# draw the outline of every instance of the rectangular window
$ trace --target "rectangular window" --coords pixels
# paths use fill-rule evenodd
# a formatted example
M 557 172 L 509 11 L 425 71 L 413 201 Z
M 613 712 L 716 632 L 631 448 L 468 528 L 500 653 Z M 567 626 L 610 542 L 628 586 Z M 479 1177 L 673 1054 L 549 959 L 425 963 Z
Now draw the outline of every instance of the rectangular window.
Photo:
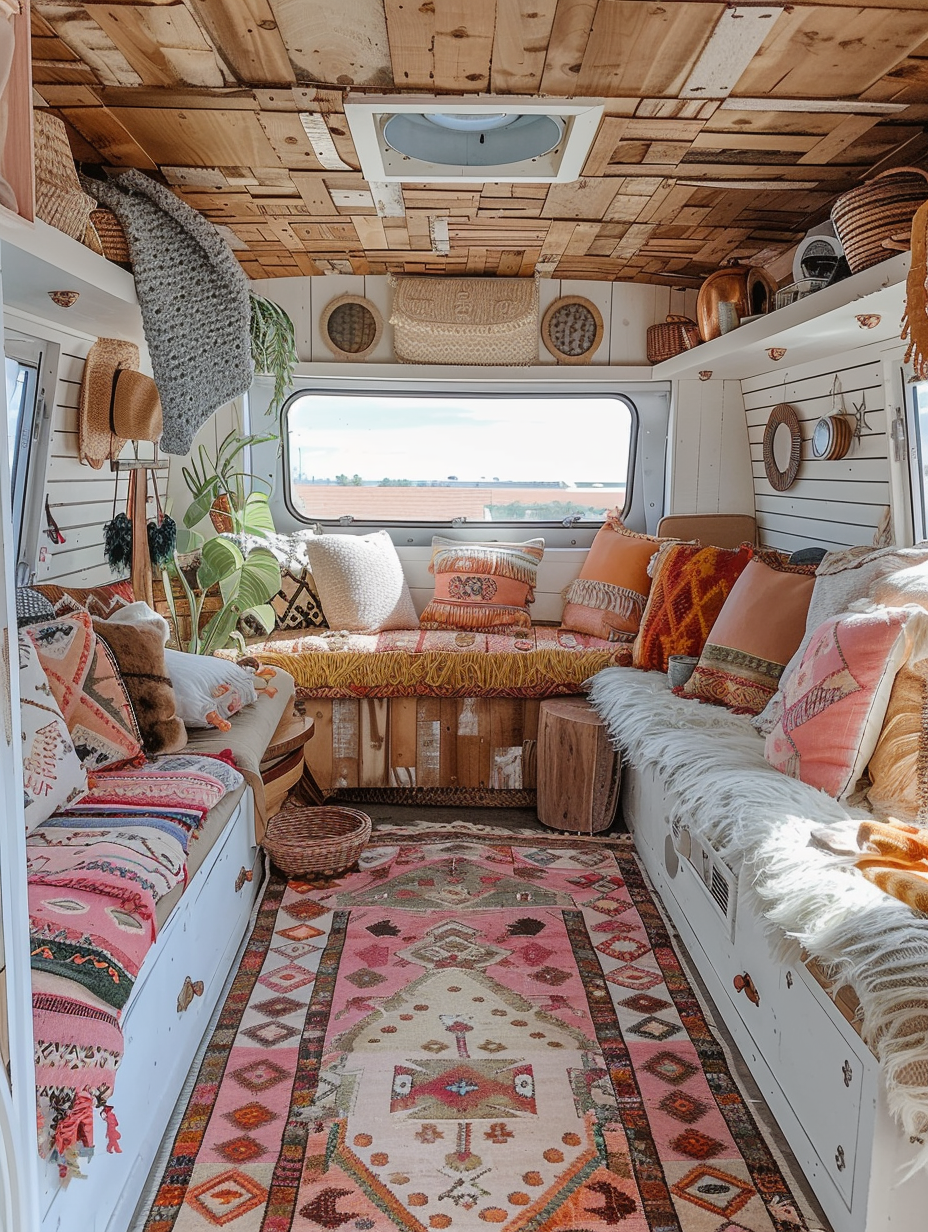
M 289 503 L 296 516 L 310 521 L 412 524 L 600 522 L 606 509 L 627 508 L 637 415 L 631 401 L 619 395 L 497 394 L 326 393 L 305 391 L 292 396 L 285 414 Z
M 21 533 L 28 478 L 36 428 L 35 415 L 38 381 L 38 363 L 6 354 L 5 359 L 6 397 L 8 420 L 8 442 L 14 529 L 18 543 Z

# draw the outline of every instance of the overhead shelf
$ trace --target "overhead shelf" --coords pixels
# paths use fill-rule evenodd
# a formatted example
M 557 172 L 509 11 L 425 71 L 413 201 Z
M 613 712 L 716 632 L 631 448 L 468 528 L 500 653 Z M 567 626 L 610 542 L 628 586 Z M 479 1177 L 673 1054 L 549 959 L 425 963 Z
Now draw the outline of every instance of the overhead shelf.
M 714 378 L 738 378 L 838 354 L 856 346 L 898 340 L 905 297 L 905 283 L 910 264 L 910 253 L 900 253 L 892 258 L 697 347 L 653 366 L 652 375 L 657 380 L 690 379 L 707 370 Z M 879 316 L 879 322 L 869 328 L 858 321 L 857 316 Z M 772 348 L 784 348 L 786 354 L 778 360 L 767 354 Z
M 133 275 L 57 229 L 37 219 L 33 226 L 4 222 L 0 222 L 0 271 L 2 278 L 4 305 L 82 332 L 137 341 L 142 338 L 141 318 Z M 48 291 L 76 291 L 81 295 L 77 305 L 70 309 L 60 308 L 49 298 Z

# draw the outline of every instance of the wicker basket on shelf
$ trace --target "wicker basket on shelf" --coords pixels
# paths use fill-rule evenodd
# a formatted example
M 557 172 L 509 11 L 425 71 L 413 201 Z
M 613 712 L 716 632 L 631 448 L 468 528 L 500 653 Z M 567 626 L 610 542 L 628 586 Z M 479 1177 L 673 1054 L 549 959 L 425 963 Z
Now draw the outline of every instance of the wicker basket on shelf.
M 113 211 L 105 207 L 98 207 L 90 214 L 90 222 L 99 240 L 103 255 L 109 260 L 131 268 L 131 259 L 125 232 L 119 220 Z
M 100 252 L 100 246 L 93 228 L 89 224 L 90 216 L 96 205 L 95 200 L 82 190 L 73 159 L 65 125 L 60 119 L 37 108 L 34 112 L 35 214 L 40 219 Z
M 318 807 L 287 807 L 270 819 L 262 844 L 276 866 L 290 877 L 313 875 L 333 875 L 346 871 L 356 863 L 371 835 L 372 823 L 368 814 L 350 808 L 326 805 Z
M 679 315 L 669 315 L 664 323 L 648 327 L 646 347 L 648 360 L 652 363 L 657 363 L 671 358 L 699 344 L 701 340 L 698 325 L 690 317 Z
M 892 256 L 899 246 L 895 241 L 900 232 L 908 232 L 914 213 L 928 197 L 928 172 L 915 167 L 897 167 L 884 171 L 838 198 L 831 211 L 831 218 L 852 273 L 857 273 Z

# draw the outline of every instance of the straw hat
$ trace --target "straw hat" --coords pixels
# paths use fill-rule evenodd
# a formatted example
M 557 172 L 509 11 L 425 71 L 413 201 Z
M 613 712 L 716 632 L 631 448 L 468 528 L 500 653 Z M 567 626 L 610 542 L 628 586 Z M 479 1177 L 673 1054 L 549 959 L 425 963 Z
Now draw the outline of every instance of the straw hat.
M 114 375 L 112 414 L 112 426 L 116 439 L 123 438 L 132 441 L 158 442 L 162 434 L 163 422 L 161 399 L 155 382 L 151 377 L 132 369 L 117 369 Z
M 139 350 L 135 344 L 118 339 L 100 338 L 90 349 L 84 367 L 80 393 L 78 427 L 78 446 L 80 460 L 99 470 L 106 461 L 118 456 L 126 441 L 114 436 L 111 425 L 111 407 L 115 373 L 120 369 L 139 369 Z

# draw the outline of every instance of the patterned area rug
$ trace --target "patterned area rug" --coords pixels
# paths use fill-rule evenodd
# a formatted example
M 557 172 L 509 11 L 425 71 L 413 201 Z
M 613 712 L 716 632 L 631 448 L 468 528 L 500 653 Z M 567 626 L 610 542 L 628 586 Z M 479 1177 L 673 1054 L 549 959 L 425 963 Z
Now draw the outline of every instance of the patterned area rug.
M 796 1232 L 810 1226 L 757 1126 L 682 969 L 627 839 L 581 844 L 555 837 L 486 840 L 425 831 L 413 837 L 376 837 L 357 871 L 325 884 L 273 879 L 207 1051 L 146 1223 L 146 1232 L 317 1232 L 321 1229 L 475 1232 L 489 1226 L 520 1232 Z

